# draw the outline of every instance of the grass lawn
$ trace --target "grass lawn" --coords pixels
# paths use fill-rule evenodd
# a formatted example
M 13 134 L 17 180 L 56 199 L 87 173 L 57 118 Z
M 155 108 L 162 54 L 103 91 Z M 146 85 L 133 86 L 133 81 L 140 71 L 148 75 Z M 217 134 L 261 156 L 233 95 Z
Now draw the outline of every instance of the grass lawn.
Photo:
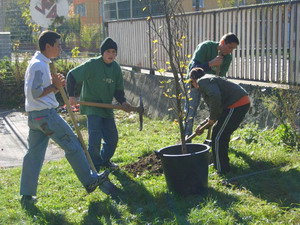
M 76 177 L 66 159 L 44 163 L 40 176 L 38 190 L 38 202 L 33 206 L 25 208 L 20 205 L 19 186 L 21 168 L 0 169 L 0 224 L 91 224 L 189 224 L 300 224 L 300 156 L 299 152 L 283 143 L 283 131 L 279 129 L 274 130 L 262 130 L 250 124 L 236 131 L 233 136 L 236 140 L 232 141 L 230 147 L 230 155 L 232 170 L 227 177 L 218 176 L 212 167 L 209 168 L 209 189 L 206 195 L 197 195 L 186 197 L 175 196 L 168 192 L 164 176 L 152 175 L 146 172 L 142 175 L 135 177 L 126 171 L 122 170 L 112 173 L 110 178 L 122 191 L 118 197 L 110 197 L 98 190 L 88 195 Z M 116 116 L 119 132 L 119 144 L 113 160 L 122 167 L 126 165 L 137 161 L 139 157 L 148 155 L 154 151 L 166 146 L 178 143 L 179 137 L 177 124 L 167 120 L 152 120 L 144 118 L 144 131 L 138 131 L 138 116 L 134 114 L 127 115 L 118 112 Z M 231 185 L 222 185 L 222 179 L 243 176 Z M 262 170 L 268 170 L 266 172 L 244 177 L 243 175 Z M 195 138 L 194 142 L 203 143 L 205 135 Z M 87 137 L 85 128 L 83 128 L 84 136 Z

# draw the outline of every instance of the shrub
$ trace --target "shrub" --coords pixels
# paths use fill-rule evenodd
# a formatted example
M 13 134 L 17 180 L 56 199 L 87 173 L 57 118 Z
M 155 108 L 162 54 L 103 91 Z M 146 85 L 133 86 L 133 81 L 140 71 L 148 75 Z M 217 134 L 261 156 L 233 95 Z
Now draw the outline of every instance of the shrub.
M 8 108 L 22 106 L 24 103 L 24 93 L 23 89 L 24 83 L 24 76 L 28 63 L 28 59 L 26 54 L 22 56 L 23 60 L 21 62 L 19 59 L 19 55 L 16 56 L 16 60 L 14 62 L 10 61 L 11 60 L 7 58 L 0 61 L 0 101 L 1 107 L 10 107 Z
M 80 37 L 81 43 L 81 47 L 85 50 L 91 51 L 94 52 L 99 50 L 100 46 L 100 40 L 104 38 L 101 37 L 103 36 L 101 33 L 101 26 L 97 24 L 93 24 L 95 25 L 86 25 L 82 26 L 81 31 L 81 35 L 80 33 L 81 39 Z
M 279 120 L 282 125 L 278 127 L 277 132 L 281 133 L 282 140 L 287 144 L 291 146 L 296 146 L 297 149 L 300 150 L 300 123 L 299 119 L 300 111 L 300 90 L 299 86 L 295 86 L 287 90 L 285 89 L 273 89 L 273 93 L 271 96 L 267 96 L 263 97 L 263 104 L 267 107 L 269 111 L 273 113 L 275 117 Z

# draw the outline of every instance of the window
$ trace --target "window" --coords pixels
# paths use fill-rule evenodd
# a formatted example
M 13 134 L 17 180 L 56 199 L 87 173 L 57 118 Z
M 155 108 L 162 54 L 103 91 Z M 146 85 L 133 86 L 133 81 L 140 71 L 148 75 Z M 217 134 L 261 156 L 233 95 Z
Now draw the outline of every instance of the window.
M 148 6 L 149 5 L 145 2 L 147 1 L 133 0 L 132 1 L 132 10 L 133 16 L 134 18 L 147 17 L 148 15 L 148 10 L 143 11 L 143 8 Z
M 193 0 L 193 2 L 192 3 L 194 8 L 196 8 L 197 5 L 196 5 L 198 2 L 198 7 L 200 8 L 204 8 L 204 0 Z
M 149 16 L 149 10 L 151 11 L 151 15 L 153 16 L 162 15 L 163 13 L 163 7 L 161 7 L 162 2 L 159 0 L 152 0 L 144 1 L 136 0 L 132 0 L 133 16 L 134 17 L 136 18 L 141 17 L 145 17 Z M 146 7 L 146 10 L 143 11 L 143 8 Z
M 151 3 L 151 14 L 154 16 L 158 15 L 162 15 L 163 14 L 163 10 L 162 3 L 160 0 L 152 0 Z
M 116 3 L 108 3 L 104 5 L 105 17 L 106 20 L 112 20 L 117 19 Z
M 129 18 L 131 17 L 130 12 L 130 0 L 125 0 L 127 1 L 120 1 L 116 4 L 118 4 L 118 13 L 119 19 L 124 19 Z
M 82 16 L 86 16 L 86 9 L 85 4 L 78 4 L 80 5 L 76 5 L 75 8 L 75 14 Z
M 149 10 L 151 10 L 151 15 L 155 16 L 157 15 L 161 15 L 163 14 L 161 4 L 163 3 L 159 0 L 107 0 L 105 1 L 104 2 L 104 10 L 105 20 L 125 19 L 132 18 L 136 18 L 147 17 L 149 14 Z M 142 10 L 145 8 L 146 6 L 146 10 Z

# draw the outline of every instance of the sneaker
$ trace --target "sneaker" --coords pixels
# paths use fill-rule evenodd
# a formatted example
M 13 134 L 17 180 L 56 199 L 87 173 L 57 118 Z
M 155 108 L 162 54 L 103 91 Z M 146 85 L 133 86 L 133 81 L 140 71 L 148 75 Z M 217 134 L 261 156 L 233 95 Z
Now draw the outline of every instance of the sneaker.
M 93 183 L 89 185 L 85 186 L 87 192 L 90 193 L 92 192 L 100 185 L 105 181 L 108 180 L 109 171 L 105 170 L 107 171 L 105 171 L 100 174 L 99 173 L 96 181 L 96 182 Z
M 22 205 L 33 204 L 37 202 L 37 198 L 30 195 L 23 195 L 21 198 L 21 203 Z
M 103 166 L 108 169 L 115 170 L 119 169 L 119 167 L 116 163 L 109 161 Z

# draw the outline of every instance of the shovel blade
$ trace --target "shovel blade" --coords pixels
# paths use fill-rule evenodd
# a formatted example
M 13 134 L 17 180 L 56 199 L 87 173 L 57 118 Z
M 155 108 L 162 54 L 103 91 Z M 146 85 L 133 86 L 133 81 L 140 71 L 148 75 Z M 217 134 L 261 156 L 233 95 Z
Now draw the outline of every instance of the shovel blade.
M 117 193 L 118 189 L 108 178 L 106 181 L 104 181 L 100 186 L 99 184 L 99 189 L 104 193 L 108 195 L 115 195 Z

